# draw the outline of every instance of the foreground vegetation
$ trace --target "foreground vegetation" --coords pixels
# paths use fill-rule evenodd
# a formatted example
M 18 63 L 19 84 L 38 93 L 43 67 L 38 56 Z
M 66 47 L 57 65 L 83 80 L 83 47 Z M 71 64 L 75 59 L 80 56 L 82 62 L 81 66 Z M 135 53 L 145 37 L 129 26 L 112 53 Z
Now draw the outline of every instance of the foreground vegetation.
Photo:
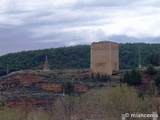
M 46 54 L 48 57 L 51 69 L 75 69 L 86 68 L 90 68 L 90 45 L 80 45 L 78 46 L 64 47 L 58 48 L 54 48 L 41 50 L 29 51 L 24 51 L 17 53 L 13 53 L 5 55 L 0 57 L 0 75 L 4 75 L 7 73 L 7 69 L 8 67 L 8 72 L 30 69 L 42 69 L 45 59 Z M 124 44 L 119 44 L 119 51 L 120 65 L 120 69 L 129 69 L 135 67 L 137 67 L 140 61 L 142 66 L 146 66 L 149 64 L 151 64 L 155 66 L 159 66 L 160 64 L 160 44 L 155 44 L 135 43 L 128 43 Z M 139 59 L 139 56 L 141 56 L 141 59 Z
M 69 120 L 74 118 L 87 119 L 102 119 L 107 118 L 107 119 L 111 118 L 115 120 L 119 120 L 121 118 L 121 114 L 128 113 L 151 113 L 154 111 L 159 112 L 160 106 L 160 100 L 158 99 L 156 89 L 154 89 L 155 91 L 151 94 L 147 94 L 143 96 L 139 96 L 139 90 L 134 87 L 129 87 L 128 85 L 124 84 L 120 84 L 113 88 L 107 88 L 107 87 L 100 89 L 96 90 L 90 90 L 89 92 L 82 94 L 73 94 L 67 95 L 64 97 L 64 101 L 63 101 L 59 98 L 58 97 L 53 106 L 46 110 L 33 110 L 26 113 L 26 112 L 19 109 L 15 109 L 11 108 L 1 107 L 0 112 L 0 120 L 61 120 L 64 116 L 65 120 Z

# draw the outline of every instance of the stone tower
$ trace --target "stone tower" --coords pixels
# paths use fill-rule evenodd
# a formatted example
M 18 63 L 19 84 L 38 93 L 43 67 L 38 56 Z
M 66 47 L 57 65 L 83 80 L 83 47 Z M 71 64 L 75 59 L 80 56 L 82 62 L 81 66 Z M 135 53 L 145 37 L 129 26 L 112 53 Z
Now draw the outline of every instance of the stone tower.
M 48 60 L 47 55 L 46 55 L 45 59 L 46 57 L 44 66 L 43 70 L 46 71 L 50 71 Z
M 104 41 L 100 42 L 95 42 L 91 44 L 91 69 L 93 73 L 98 73 L 103 74 L 112 75 L 112 71 L 115 70 L 119 70 L 119 56 L 118 43 L 107 41 Z

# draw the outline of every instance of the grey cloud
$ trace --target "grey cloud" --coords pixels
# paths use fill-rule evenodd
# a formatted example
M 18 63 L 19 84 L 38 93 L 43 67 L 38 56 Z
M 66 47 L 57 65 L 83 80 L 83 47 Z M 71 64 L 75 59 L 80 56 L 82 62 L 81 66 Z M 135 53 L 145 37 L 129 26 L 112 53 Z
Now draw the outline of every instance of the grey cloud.
M 95 21 L 100 20 L 102 17 L 98 15 L 92 14 L 88 15 L 84 14 L 80 14 L 77 12 L 72 11 L 67 13 L 63 12 L 62 12 L 58 14 L 52 13 L 48 13 L 46 16 L 46 13 L 36 14 L 37 15 L 33 16 L 27 20 L 26 24 L 31 25 L 35 25 L 39 26 L 46 25 L 50 25 L 61 26 L 61 25 L 65 27 L 79 25 L 79 24 L 82 25 L 87 25 L 85 24 L 89 25 L 90 23 L 95 24 L 96 24 Z M 45 14 L 45 16 L 43 15 Z
M 99 1 L 89 1 L 91 2 L 85 1 L 86 2 L 82 1 L 78 1 L 75 5 L 74 8 L 85 8 L 96 7 L 94 6 L 99 7 L 109 7 L 118 6 L 119 4 L 115 2 L 111 1 L 106 1 L 102 0 L 104 1 L 101 0 Z
M 128 6 L 137 2 L 139 0 L 133 0 L 135 1 L 131 0 L 123 0 L 119 1 L 113 0 L 89 0 L 85 1 L 81 0 L 83 1 L 78 1 L 75 3 L 73 8 L 78 9 L 76 8 L 80 9 L 87 8 L 85 9 L 95 8 L 93 9 L 104 7 L 104 8 L 111 7 L 119 7 L 124 6 L 122 7 L 127 6 Z
M 0 38 L 1 42 L 10 43 L 17 43 L 18 42 L 23 43 L 23 41 L 29 41 L 30 39 L 30 33 L 26 31 L 26 30 L 19 26 L 20 27 L 11 26 L 5 27 L 7 26 L 3 27 L 0 27 Z
M 20 27 L 10 26 L 10 29 L 9 27 L 7 28 L 0 28 L 0 55 L 6 54 L 9 53 L 21 51 L 26 50 L 32 50 L 49 48 L 56 47 L 65 46 L 65 42 L 58 41 L 48 42 L 40 42 L 40 40 L 45 41 L 45 39 L 50 39 L 49 37 L 39 39 L 31 37 L 32 35 L 33 34 L 24 29 Z M 53 39 L 53 38 L 54 37 L 50 38 Z
M 54 44 L 48 43 L 32 42 L 22 42 L 24 43 L 18 42 L 14 42 L 10 43 L 3 43 L 3 46 L 1 43 L 0 48 L 0 55 L 5 55 L 3 54 L 18 52 L 23 51 L 34 50 L 43 49 L 50 48 L 55 47 L 53 48 L 58 47 L 65 46 L 65 44 L 57 42 L 52 43 Z
M 124 35 L 115 35 L 111 36 L 107 36 L 108 39 L 115 41 L 119 43 L 128 43 L 126 42 L 131 43 L 136 42 L 139 43 L 137 42 L 151 43 L 160 43 L 160 37 L 154 37 L 140 38 L 133 37 Z
M 132 9 L 134 11 L 133 7 L 142 5 L 147 6 L 148 4 L 143 2 L 139 2 L 139 0 L 120 0 L 122 1 L 114 0 L 82 0 L 71 4 L 67 4 L 59 7 L 53 8 L 51 6 L 47 8 L 47 6 L 41 8 L 31 9 L 25 9 L 21 6 L 18 8 L 8 7 L 8 11 L 3 11 L 0 13 L 2 17 L 4 16 L 9 19 L 4 22 L 0 20 L 0 55 L 5 53 L 12 52 L 24 50 L 39 49 L 54 47 L 82 44 L 89 44 L 94 41 L 108 40 L 112 40 L 118 42 L 143 42 L 147 41 L 152 42 L 159 42 L 159 37 L 155 38 L 144 38 L 142 39 L 134 37 L 130 37 L 125 35 L 119 35 L 113 34 L 112 36 L 108 35 L 109 31 L 104 31 L 100 28 L 104 25 L 109 25 L 114 22 L 114 18 L 122 17 L 115 14 L 122 10 L 122 12 Z M 48 31 L 47 35 L 44 33 Z M 156 3 L 152 3 L 153 6 Z M 14 24 L 15 21 L 17 24 Z M 22 24 L 17 23 L 19 22 Z
M 88 36 L 90 36 L 90 34 L 85 32 L 78 32 L 73 35 L 74 32 L 63 32 L 55 33 L 51 36 L 52 35 L 43 38 L 43 37 L 38 39 L 34 38 L 26 37 L 30 34 L 25 33 L 23 34 L 15 34 L 15 31 L 12 37 L 12 35 L 8 35 L 13 38 L 5 38 L 0 36 L 1 41 L 0 48 L 0 55 L 6 54 L 8 53 L 21 51 L 25 50 L 40 49 L 56 47 L 67 46 L 82 44 L 89 44 L 91 42 Z M 7 32 L 11 30 L 6 30 Z

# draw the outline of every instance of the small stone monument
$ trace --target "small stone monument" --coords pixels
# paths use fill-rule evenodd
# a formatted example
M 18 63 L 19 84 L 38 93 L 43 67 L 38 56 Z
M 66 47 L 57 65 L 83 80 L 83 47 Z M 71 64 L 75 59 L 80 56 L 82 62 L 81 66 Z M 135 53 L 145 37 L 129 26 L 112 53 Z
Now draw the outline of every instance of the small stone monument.
M 50 71 L 48 60 L 47 55 L 46 54 L 45 61 L 45 62 L 43 70 L 46 71 Z

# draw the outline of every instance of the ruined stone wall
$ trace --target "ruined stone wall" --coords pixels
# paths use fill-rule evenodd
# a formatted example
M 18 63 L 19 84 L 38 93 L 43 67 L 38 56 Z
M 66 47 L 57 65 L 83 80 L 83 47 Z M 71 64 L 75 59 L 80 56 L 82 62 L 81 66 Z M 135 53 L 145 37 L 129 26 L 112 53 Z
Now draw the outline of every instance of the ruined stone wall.
M 103 42 L 95 42 L 91 44 L 91 68 L 92 72 L 97 73 L 111 75 L 113 70 L 118 70 L 119 68 L 119 57 L 118 48 L 118 44 L 113 42 L 107 41 Z

